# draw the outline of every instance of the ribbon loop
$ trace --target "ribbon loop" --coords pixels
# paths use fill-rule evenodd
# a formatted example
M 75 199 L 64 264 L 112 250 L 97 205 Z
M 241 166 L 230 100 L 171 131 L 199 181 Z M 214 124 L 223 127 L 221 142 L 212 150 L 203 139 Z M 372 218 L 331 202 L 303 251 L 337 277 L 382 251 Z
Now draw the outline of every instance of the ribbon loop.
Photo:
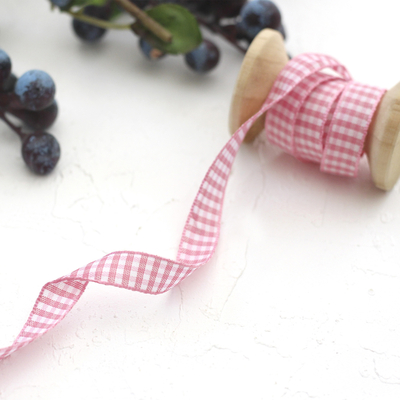
M 370 123 L 374 113 L 383 95 L 386 90 L 354 82 L 346 68 L 330 57 L 311 53 L 307 53 L 292 59 L 279 74 L 265 103 L 265 107 L 269 110 L 266 116 L 265 129 L 267 137 L 272 143 L 301 160 L 319 163 L 321 171 L 333 174 L 351 177 L 357 176 L 359 163 Z M 340 75 L 334 76 L 321 70 L 329 67 Z

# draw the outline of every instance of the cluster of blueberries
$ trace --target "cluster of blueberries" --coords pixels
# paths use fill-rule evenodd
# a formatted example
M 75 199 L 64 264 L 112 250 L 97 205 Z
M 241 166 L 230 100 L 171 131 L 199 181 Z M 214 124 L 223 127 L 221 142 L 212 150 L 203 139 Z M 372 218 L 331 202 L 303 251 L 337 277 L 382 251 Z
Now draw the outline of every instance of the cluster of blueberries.
M 269 0 L 149 0 L 129 0 L 142 9 L 162 3 L 176 3 L 185 7 L 194 14 L 200 24 L 221 35 L 244 52 L 253 39 L 262 29 L 269 28 L 277 30 L 285 37 L 285 32 L 282 22 L 281 14 L 277 6 Z M 209 72 L 219 64 L 220 52 L 217 46 L 211 41 L 205 39 L 199 47 L 184 55 L 187 66 L 196 72 L 201 73 Z M 96 42 L 104 36 L 106 29 L 73 18 L 72 27 L 77 36 L 84 41 L 91 42 Z M 112 13 L 112 0 L 102 6 L 89 5 L 84 8 L 84 14 L 93 17 L 103 20 L 110 20 Z M 149 59 L 154 60 L 162 58 L 165 54 L 153 48 L 145 40 L 139 39 L 139 46 L 144 55 Z M 53 4 L 59 7 L 66 7 L 71 0 L 50 0 Z
M 46 72 L 38 70 L 28 71 L 18 78 L 11 72 L 12 67 L 10 58 L 6 52 L 0 49 L 0 118 L 20 137 L 22 144 L 22 157 L 28 167 L 35 173 L 41 175 L 46 175 L 54 169 L 60 157 L 60 147 L 56 138 L 46 131 L 54 122 L 58 113 L 58 107 L 55 98 L 55 85 L 53 80 Z M 265 28 L 277 29 L 285 38 L 285 33 L 280 12 L 276 5 L 269 0 L 128 0 L 143 9 L 160 3 L 171 2 L 187 7 L 195 16 L 200 24 L 223 36 L 238 47 L 244 46 L 244 51 L 259 32 Z M 210 40 L 204 39 L 201 45 L 184 56 L 187 65 L 196 72 L 205 73 L 215 68 L 219 61 L 220 52 L 217 46 Z M 98 40 L 106 33 L 106 29 L 73 18 L 72 24 L 74 31 L 78 37 L 85 41 L 94 42 Z M 113 0 L 109 0 L 104 6 L 89 5 L 84 8 L 84 13 L 89 16 L 104 20 L 111 19 Z M 152 60 L 159 59 L 166 55 L 152 47 L 144 39 L 140 37 L 139 46 L 145 56 Z M 49 0 L 55 5 L 62 8 L 67 6 L 74 0 Z M 10 114 L 22 121 L 22 127 L 16 125 L 10 118 Z
M 45 175 L 52 171 L 60 158 L 60 147 L 56 138 L 45 130 L 52 125 L 57 116 L 58 108 L 55 98 L 55 85 L 53 80 L 46 72 L 38 70 L 31 70 L 25 73 L 18 78 L 11 72 L 11 60 L 7 53 L 0 49 L 0 118 L 20 137 L 22 144 L 22 157 L 28 167 L 36 174 Z M 10 114 L 19 119 L 23 124 L 23 128 L 16 125 L 10 118 Z

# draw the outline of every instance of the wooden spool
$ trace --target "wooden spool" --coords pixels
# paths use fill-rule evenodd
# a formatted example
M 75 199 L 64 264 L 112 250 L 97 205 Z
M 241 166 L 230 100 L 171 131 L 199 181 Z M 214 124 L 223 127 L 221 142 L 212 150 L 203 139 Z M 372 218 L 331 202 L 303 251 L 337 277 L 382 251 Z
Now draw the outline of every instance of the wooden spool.
M 231 104 L 229 122 L 231 135 L 247 120 L 259 110 L 267 97 L 277 76 L 289 60 L 285 48 L 283 38 L 279 32 L 269 29 L 265 29 L 257 35 L 251 44 L 246 54 L 238 77 Z M 400 83 L 384 94 L 369 127 L 364 149 L 367 155 L 374 184 L 379 188 L 385 190 L 391 190 L 400 176 Z M 251 142 L 264 128 L 265 114 L 258 118 L 246 136 L 245 142 Z

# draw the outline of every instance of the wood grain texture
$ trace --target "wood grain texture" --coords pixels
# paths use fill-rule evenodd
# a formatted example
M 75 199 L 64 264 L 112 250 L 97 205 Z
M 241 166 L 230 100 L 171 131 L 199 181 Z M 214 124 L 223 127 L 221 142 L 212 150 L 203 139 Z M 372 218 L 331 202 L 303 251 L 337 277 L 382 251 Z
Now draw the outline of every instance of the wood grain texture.
M 396 183 L 400 175 L 400 82 L 384 95 L 376 111 L 368 132 L 365 149 L 370 164 L 371 174 L 374 184 L 379 188 L 385 190 L 391 190 Z
M 260 109 L 268 95 L 276 78 L 288 61 L 288 57 L 285 48 L 283 37 L 279 32 L 269 29 L 265 29 L 257 35 L 250 46 L 247 52 L 241 67 L 234 91 L 231 104 L 229 120 L 229 129 L 232 134 L 246 121 Z M 258 118 L 252 127 L 246 135 L 245 142 L 250 142 L 263 130 L 264 126 L 265 114 Z

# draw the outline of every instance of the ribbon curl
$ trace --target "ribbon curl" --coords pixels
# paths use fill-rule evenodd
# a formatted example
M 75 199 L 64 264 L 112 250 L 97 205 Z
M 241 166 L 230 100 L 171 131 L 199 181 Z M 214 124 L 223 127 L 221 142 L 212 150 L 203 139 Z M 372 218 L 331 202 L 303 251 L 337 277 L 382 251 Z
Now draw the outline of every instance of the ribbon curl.
M 224 196 L 232 165 L 245 135 L 256 119 L 267 111 L 266 132 L 270 141 L 302 160 L 320 162 L 322 171 L 348 176 L 356 176 L 368 126 L 384 90 L 371 87 L 353 82 L 345 67 L 329 56 L 313 54 L 303 54 L 291 60 L 281 72 L 262 108 L 239 128 L 220 152 L 206 174 L 193 203 L 182 234 L 176 261 L 140 252 L 122 251 L 111 253 L 74 271 L 70 274 L 47 283 L 43 286 L 26 323 L 11 346 L 0 349 L 0 361 L 47 332 L 61 321 L 77 302 L 90 281 L 150 294 L 160 294 L 172 289 L 195 270 L 209 261 L 218 243 Z M 341 76 L 335 77 L 320 71 L 329 67 Z

